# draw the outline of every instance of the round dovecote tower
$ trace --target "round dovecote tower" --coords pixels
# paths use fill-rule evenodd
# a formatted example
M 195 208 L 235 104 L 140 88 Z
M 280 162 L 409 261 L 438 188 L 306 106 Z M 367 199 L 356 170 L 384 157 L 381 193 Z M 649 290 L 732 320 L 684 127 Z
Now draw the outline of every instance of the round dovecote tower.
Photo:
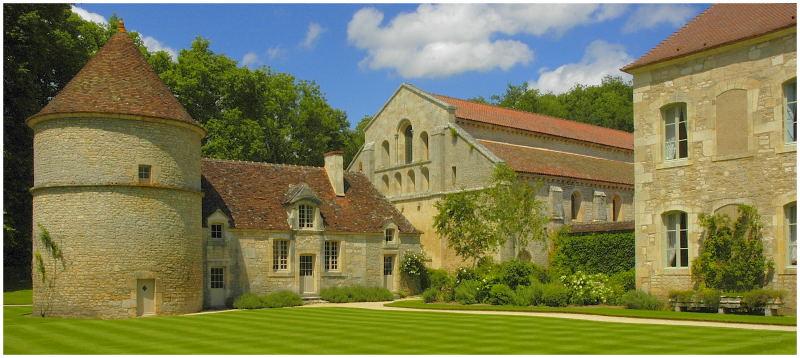
M 155 314 L 175 314 L 199 311 L 202 307 L 203 273 L 202 259 L 200 146 L 205 131 L 194 121 L 152 69 L 121 25 L 120 29 L 47 106 L 26 121 L 34 132 L 33 240 L 33 313 L 54 316 L 86 316 L 116 318 Z

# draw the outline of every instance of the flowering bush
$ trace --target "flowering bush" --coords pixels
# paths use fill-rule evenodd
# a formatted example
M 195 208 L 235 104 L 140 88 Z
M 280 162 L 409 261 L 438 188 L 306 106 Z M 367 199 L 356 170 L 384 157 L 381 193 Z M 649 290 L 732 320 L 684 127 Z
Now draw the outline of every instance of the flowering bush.
M 427 258 L 423 252 L 413 252 L 409 251 L 404 254 L 401 262 L 400 269 L 403 280 L 410 289 L 415 293 L 421 291 L 428 286 L 428 274 L 425 265 Z
M 614 293 L 612 289 L 608 284 L 608 277 L 604 274 L 587 274 L 581 271 L 577 271 L 573 275 L 561 276 L 561 281 L 570 293 L 570 302 L 574 304 L 586 305 L 606 303 L 611 299 Z

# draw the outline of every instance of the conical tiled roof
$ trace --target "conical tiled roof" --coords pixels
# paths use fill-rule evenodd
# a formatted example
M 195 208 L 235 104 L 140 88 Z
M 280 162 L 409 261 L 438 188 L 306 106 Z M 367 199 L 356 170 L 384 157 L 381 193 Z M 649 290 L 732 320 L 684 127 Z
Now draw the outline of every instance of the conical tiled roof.
M 122 26 L 120 31 L 112 36 L 108 41 L 65 87 L 39 112 L 32 116 L 28 120 L 45 115 L 60 114 L 93 113 L 126 114 L 167 119 L 197 124 L 153 70 Z

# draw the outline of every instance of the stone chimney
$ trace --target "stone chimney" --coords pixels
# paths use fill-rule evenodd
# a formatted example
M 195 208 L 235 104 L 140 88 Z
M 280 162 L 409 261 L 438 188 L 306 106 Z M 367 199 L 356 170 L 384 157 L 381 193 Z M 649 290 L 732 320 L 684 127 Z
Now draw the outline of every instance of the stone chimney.
M 345 195 L 344 187 L 343 160 L 343 151 L 331 151 L 324 154 L 324 167 L 336 195 L 341 196 Z

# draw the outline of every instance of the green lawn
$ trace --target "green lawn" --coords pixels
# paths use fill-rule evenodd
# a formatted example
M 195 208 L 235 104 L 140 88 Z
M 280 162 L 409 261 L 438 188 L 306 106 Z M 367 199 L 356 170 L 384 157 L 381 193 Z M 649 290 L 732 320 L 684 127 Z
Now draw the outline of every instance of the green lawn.
M 446 313 L 382 311 L 348 308 L 294 308 L 236 311 L 203 315 L 114 320 L 74 319 L 45 319 L 30 317 L 30 307 L 5 307 L 4 312 L 4 354 L 316 354 L 663 354 L 794 354 L 796 350 L 796 333 L 738 329 L 621 324 L 551 318 L 450 314 Z
M 770 316 L 725 314 L 642 310 L 597 306 L 561 307 L 531 306 L 504 306 L 482 305 L 467 305 L 443 303 L 425 303 L 420 300 L 406 300 L 386 304 L 385 306 L 424 309 L 458 310 L 503 311 L 548 312 L 591 314 L 595 315 L 680 320 L 708 321 L 721 322 L 762 324 L 796 326 L 796 316 Z
M 6 305 L 27 305 L 32 303 L 32 289 L 24 289 L 26 290 L 6 291 L 3 292 L 3 303 Z

